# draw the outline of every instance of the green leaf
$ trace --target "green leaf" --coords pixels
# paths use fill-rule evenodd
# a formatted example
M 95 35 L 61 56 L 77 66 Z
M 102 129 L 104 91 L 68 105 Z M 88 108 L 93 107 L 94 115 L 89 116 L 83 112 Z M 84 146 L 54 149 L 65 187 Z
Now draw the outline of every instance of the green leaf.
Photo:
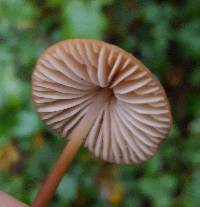
M 199 36 L 200 32 L 200 27 L 199 20 L 195 20 L 188 22 L 189 23 L 183 25 L 177 32 L 177 40 L 180 45 L 183 49 L 182 52 L 184 55 L 188 55 L 195 58 L 199 59 L 200 57 L 200 40 Z
M 165 3 L 161 4 L 157 4 L 153 2 L 150 2 L 150 3 L 143 7 L 142 8 L 140 12 L 140 16 L 147 22 L 153 24 L 157 24 L 161 22 L 167 22 L 174 17 L 174 9 L 171 4 Z
M 57 193 L 60 199 L 68 202 L 69 203 L 75 199 L 77 195 L 78 189 L 78 185 L 77 181 L 74 176 L 70 175 L 65 175 L 57 190 Z
M 196 172 L 192 175 L 192 177 L 191 182 L 187 184 L 187 190 L 186 188 L 185 199 L 186 197 L 189 201 L 190 199 L 191 206 L 195 206 L 195 207 L 199 205 L 200 201 L 200 187 L 199 189 L 200 183 L 200 172 L 198 171 Z
M 101 10 L 103 2 L 99 1 L 87 1 L 79 0 L 81 1 L 74 0 L 72 1 L 67 1 L 63 8 L 63 13 L 64 27 L 63 25 L 64 32 L 64 36 L 67 37 L 71 37 L 92 38 L 101 39 L 103 36 L 103 31 L 106 29 L 107 21 Z
M 29 111 L 19 111 L 21 112 L 17 114 L 17 124 L 14 129 L 14 132 L 15 136 L 22 137 L 30 136 L 35 134 L 36 133 L 40 130 L 40 120 L 38 116 L 35 112 Z
M 140 187 L 142 193 L 143 193 L 151 199 L 154 207 L 170 207 L 172 204 L 172 195 L 176 186 L 176 182 L 175 178 L 171 175 L 163 174 L 164 175 L 159 175 L 155 177 L 146 177 L 141 179 L 139 183 L 139 187 Z
M 34 4 L 33 5 L 30 1 L 20 0 L 12 0 L 8 1 L 4 0 L 1 0 L 0 3 L 1 4 L 0 9 L 0 17 L 1 21 L 0 22 L 0 26 L 4 28 L 5 29 L 12 25 L 14 27 L 22 29 L 27 28 L 29 28 L 33 26 L 35 18 L 37 17 L 38 12 Z
M 192 84 L 198 86 L 196 85 L 200 85 L 200 67 L 196 67 L 198 68 L 195 68 L 193 72 L 192 72 L 190 77 L 190 81 Z

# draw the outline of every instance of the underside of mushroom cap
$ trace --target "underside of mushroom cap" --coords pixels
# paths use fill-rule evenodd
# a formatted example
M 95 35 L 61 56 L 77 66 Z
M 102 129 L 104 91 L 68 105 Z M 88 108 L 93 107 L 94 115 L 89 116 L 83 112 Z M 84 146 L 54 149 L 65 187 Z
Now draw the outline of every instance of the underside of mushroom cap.
M 100 90 L 111 90 L 112 94 L 108 101 L 99 113 L 97 118 L 89 132 L 85 140 L 85 146 L 98 157 L 110 162 L 119 163 L 140 163 L 150 158 L 157 150 L 160 144 L 169 132 L 171 125 L 171 114 L 169 105 L 164 91 L 161 85 L 154 75 L 138 60 L 133 56 L 116 46 L 101 41 L 84 39 L 73 39 L 59 42 L 46 50 L 40 57 L 38 61 L 32 77 L 32 92 L 34 101 L 38 112 L 46 123 L 63 137 L 67 137 L 69 134 L 86 114 L 94 100 Z

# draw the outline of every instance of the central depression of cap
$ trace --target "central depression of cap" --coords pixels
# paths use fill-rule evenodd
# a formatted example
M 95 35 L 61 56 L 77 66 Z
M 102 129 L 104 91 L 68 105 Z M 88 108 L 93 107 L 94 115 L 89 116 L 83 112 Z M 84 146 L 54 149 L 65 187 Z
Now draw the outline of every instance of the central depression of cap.
M 160 83 L 148 69 L 138 60 L 130 54 L 116 46 L 101 41 L 81 39 L 73 39 L 59 42 L 46 50 L 40 57 L 33 73 L 32 80 L 33 98 L 38 112 L 47 125 L 60 134 L 64 139 L 71 132 L 85 115 L 94 101 L 99 90 L 112 90 L 112 94 L 108 101 L 99 113 L 97 118 L 89 132 L 85 140 L 85 146 L 98 157 L 110 162 L 119 163 L 139 163 L 144 161 L 151 157 L 157 150 L 160 144 L 169 132 L 171 124 L 171 115 L 169 105 L 164 91 Z

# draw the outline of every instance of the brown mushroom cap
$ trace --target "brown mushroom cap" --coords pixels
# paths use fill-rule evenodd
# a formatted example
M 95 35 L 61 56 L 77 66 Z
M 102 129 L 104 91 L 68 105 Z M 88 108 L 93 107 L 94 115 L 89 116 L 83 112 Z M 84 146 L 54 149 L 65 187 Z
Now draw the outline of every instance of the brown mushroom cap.
M 171 124 L 171 115 L 169 105 L 164 91 L 160 83 L 150 71 L 138 60 L 130 54 L 116 46 L 101 41 L 82 39 L 74 39 L 60 42 L 47 49 L 41 56 L 38 61 L 32 77 L 33 98 L 37 109 L 42 118 L 52 129 L 56 131 L 63 137 L 67 137 L 70 132 L 80 121 L 85 115 L 94 101 L 99 90 L 110 90 L 112 93 L 110 99 L 100 111 L 98 116 L 87 136 L 85 140 L 85 146 L 98 157 L 110 162 L 119 163 L 140 163 L 150 158 L 157 150 L 160 144 L 169 132 Z

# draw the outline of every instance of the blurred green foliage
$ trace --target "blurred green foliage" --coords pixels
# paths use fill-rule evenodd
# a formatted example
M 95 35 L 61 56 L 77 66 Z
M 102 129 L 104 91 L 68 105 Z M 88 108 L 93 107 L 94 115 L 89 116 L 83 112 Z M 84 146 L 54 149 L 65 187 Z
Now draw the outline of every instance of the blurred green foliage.
M 100 207 L 141 207 L 145 206 L 152 207 L 198 207 L 200 203 L 200 69 L 200 23 L 199 0 L 122 0 L 44 0 L 40 1 L 28 0 L 0 0 L 0 189 L 7 192 L 28 203 L 32 201 L 42 180 L 48 172 L 57 156 L 62 149 L 64 142 L 51 132 L 40 120 L 34 109 L 31 98 L 31 74 L 37 58 L 44 49 L 53 43 L 63 39 L 80 37 L 99 39 L 116 44 L 132 53 L 141 60 L 159 77 L 167 92 L 172 108 L 174 119 L 173 128 L 167 140 L 162 145 L 158 153 L 150 161 L 138 166 L 119 166 L 108 164 L 96 159 L 83 148 L 78 155 L 75 161 L 61 183 L 50 206 L 55 207 L 79 206 Z

